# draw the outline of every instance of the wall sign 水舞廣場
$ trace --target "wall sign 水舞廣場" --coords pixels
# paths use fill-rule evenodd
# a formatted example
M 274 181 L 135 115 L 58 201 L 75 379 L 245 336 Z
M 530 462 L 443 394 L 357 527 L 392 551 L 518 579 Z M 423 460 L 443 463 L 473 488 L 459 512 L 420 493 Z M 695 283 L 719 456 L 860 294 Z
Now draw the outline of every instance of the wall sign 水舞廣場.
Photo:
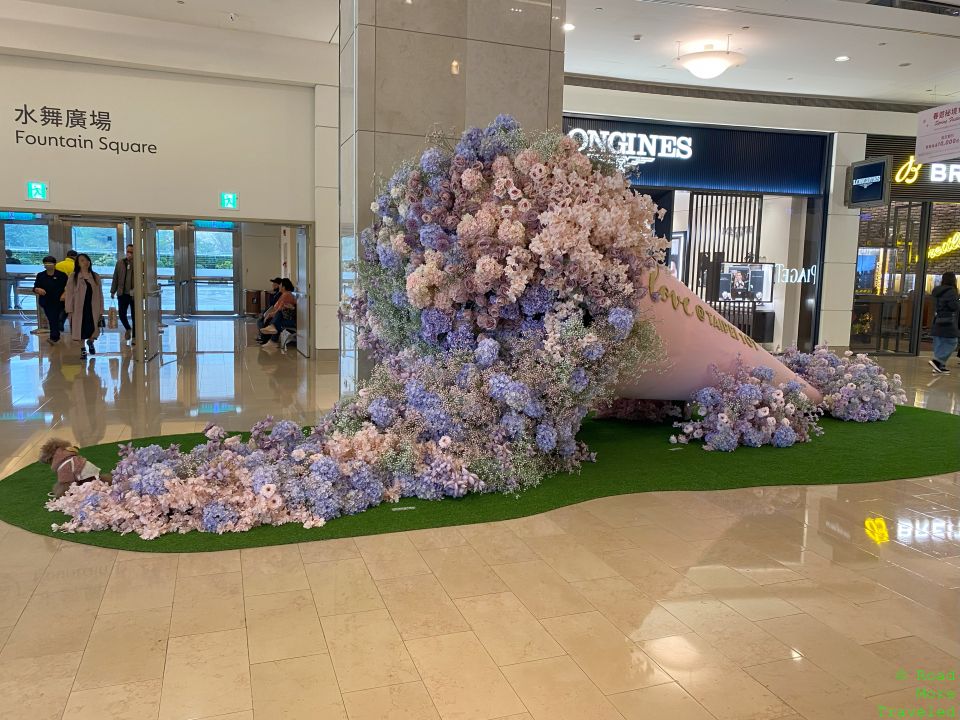
M 159 151 L 156 144 L 143 141 L 115 140 L 103 134 L 93 137 L 86 136 L 87 131 L 107 133 L 113 130 L 113 120 L 110 111 L 94 110 L 89 111 L 73 108 L 53 107 L 45 104 L 39 107 L 24 103 L 14 108 L 13 121 L 16 126 L 14 137 L 14 144 L 31 147 L 89 150 L 108 152 L 118 155 L 135 154 L 155 155 Z M 67 132 L 55 132 L 60 129 Z

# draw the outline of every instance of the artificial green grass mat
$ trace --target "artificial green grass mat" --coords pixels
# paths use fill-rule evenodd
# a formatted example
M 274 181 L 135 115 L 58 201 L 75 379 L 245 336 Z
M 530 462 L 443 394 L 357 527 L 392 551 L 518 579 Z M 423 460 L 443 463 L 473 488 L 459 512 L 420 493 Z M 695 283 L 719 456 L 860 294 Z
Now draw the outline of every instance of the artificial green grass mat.
M 903 406 L 885 423 L 860 424 L 823 419 L 824 436 L 791 448 L 741 448 L 732 453 L 704 452 L 699 445 L 680 446 L 668 444 L 671 427 L 612 420 L 586 420 L 579 436 L 597 453 L 597 463 L 585 463 L 580 475 L 560 474 L 518 496 L 488 494 L 436 501 L 405 499 L 396 504 L 385 503 L 360 514 L 336 519 L 323 527 L 307 530 L 296 524 L 258 527 L 244 533 L 207 534 L 198 532 L 165 535 L 151 541 L 107 531 L 74 534 L 52 533 L 51 524 L 65 521 L 66 516 L 43 508 L 55 478 L 49 466 L 34 463 L 0 482 L 0 520 L 33 532 L 85 544 L 134 551 L 171 552 L 198 552 L 245 548 L 511 519 L 530 515 L 595 498 L 628 493 L 671 490 L 713 490 L 752 486 L 838 484 L 931 476 L 960 470 L 960 416 Z M 117 460 L 117 445 L 87 447 L 82 454 L 99 467 L 112 468 Z M 199 434 L 144 438 L 133 442 L 138 445 L 179 443 L 186 449 L 206 440 Z

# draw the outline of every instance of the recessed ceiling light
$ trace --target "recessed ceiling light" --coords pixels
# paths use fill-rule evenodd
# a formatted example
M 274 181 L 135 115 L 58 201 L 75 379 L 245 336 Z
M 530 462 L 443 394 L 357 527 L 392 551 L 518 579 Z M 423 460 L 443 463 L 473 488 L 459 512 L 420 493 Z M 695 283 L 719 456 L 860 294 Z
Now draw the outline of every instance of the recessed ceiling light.
M 794 79 L 794 77 L 787 77 L 786 80 L 791 81 L 795 80 Z
M 888 44 L 885 42 L 880 42 L 879 41 L 878 46 L 885 46 Z
M 601 12 L 605 9 L 603 7 L 599 7 L 599 6 L 594 8 L 596 12 Z
M 512 7 L 510 9 L 511 12 L 518 13 L 522 13 L 524 9 L 520 8 Z
M 741 30 L 750 30 L 751 28 L 752 27 L 748 25 L 746 26 L 741 26 Z
M 456 60 L 452 60 L 450 70 L 452 75 L 460 75 L 460 63 Z
M 910 62 L 904 62 L 897 65 L 900 67 L 908 67 L 912 65 L 912 63 Z
M 633 39 L 634 41 L 638 41 L 642 40 L 643 36 L 643 35 L 638 33 L 633 35 Z
M 835 57 L 835 62 L 846 62 L 850 60 L 849 56 L 842 55 Z
M 564 23 L 561 29 L 565 32 L 569 32 L 575 29 L 575 25 L 571 23 Z

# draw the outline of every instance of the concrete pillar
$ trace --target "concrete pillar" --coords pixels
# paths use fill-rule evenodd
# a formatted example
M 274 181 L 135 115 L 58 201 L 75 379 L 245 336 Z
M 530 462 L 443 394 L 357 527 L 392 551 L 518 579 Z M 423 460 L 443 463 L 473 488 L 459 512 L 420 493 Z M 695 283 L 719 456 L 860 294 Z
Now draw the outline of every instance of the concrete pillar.
M 336 86 L 315 86 L 315 179 L 314 272 L 313 305 L 314 343 L 322 358 L 332 359 L 339 346 L 339 322 L 337 316 L 340 280 L 339 269 L 338 167 L 339 151 L 338 127 L 339 123 L 338 90 Z
M 859 210 L 846 208 L 844 204 L 844 193 L 847 169 L 852 162 L 865 159 L 866 135 L 855 133 L 836 133 L 834 141 L 834 156 L 832 166 L 831 192 L 828 213 L 822 285 L 819 338 L 817 343 L 828 344 L 831 348 L 846 349 L 849 345 L 859 229 Z
M 340 236 L 353 239 L 373 219 L 369 207 L 376 194 L 376 178 L 389 178 L 400 162 L 418 157 L 428 134 L 439 133 L 453 141 L 469 126 L 485 126 L 500 113 L 512 114 L 529 131 L 561 127 L 562 112 L 565 0 L 547 0 L 537 3 L 519 3 L 512 0 L 340 0 Z

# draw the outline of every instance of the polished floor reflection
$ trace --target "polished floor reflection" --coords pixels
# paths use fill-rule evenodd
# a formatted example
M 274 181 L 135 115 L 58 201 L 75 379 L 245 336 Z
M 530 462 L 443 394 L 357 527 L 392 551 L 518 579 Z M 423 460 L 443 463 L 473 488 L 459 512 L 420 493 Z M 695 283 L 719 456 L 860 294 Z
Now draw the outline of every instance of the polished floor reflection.
M 917 690 L 957 691 L 950 674 L 960 669 L 960 474 L 866 485 L 762 488 L 706 493 L 653 493 L 601 499 L 515 521 L 211 554 L 155 555 L 88 548 L 0 525 L 0 712 L 4 720 L 144 720 L 311 718 L 359 720 L 453 718 L 561 720 L 679 718 L 687 720 L 858 719 L 880 717 L 879 708 L 950 708 L 955 700 L 918 700 Z
M 230 430 L 244 430 L 268 414 L 310 425 L 336 402 L 338 389 L 336 359 L 306 360 L 292 349 L 282 353 L 274 344 L 262 348 L 255 343 L 256 327 L 245 320 L 222 319 L 170 325 L 163 330 L 162 355 L 146 365 L 134 361 L 119 332 L 107 330 L 97 342 L 97 354 L 81 360 L 78 344 L 65 341 L 50 347 L 44 337 L 30 334 L 31 327 L 8 321 L 0 322 L 0 417 L 5 431 L 0 432 L 0 477 L 35 460 L 38 444 L 51 434 L 64 436 L 84 446 L 127 439 L 200 430 L 209 422 L 220 423 Z
M 917 692 L 956 692 L 960 657 L 960 478 L 959 474 L 880 483 L 641 494 L 600 499 L 521 520 L 250 550 L 178 555 L 116 552 L 33 535 L 0 522 L 0 718 L 7 720 L 266 720 L 273 718 L 341 720 L 652 720 L 855 720 L 954 707 L 957 700 L 920 699 Z M 38 441 L 55 431 L 87 444 L 199 429 L 210 419 L 241 430 L 268 412 L 309 423 L 336 398 L 336 366 L 254 346 L 250 327 L 239 321 L 209 321 L 165 330 L 163 360 L 143 369 L 122 352 L 115 334 L 101 342 L 101 353 L 82 364 L 71 348 L 47 348 L 17 327 L 0 327 L 3 418 L 8 421 L 0 443 L 10 468 L 33 459 Z M 904 377 L 912 403 L 957 413 L 960 382 L 956 376 L 931 378 L 921 358 L 885 361 Z

